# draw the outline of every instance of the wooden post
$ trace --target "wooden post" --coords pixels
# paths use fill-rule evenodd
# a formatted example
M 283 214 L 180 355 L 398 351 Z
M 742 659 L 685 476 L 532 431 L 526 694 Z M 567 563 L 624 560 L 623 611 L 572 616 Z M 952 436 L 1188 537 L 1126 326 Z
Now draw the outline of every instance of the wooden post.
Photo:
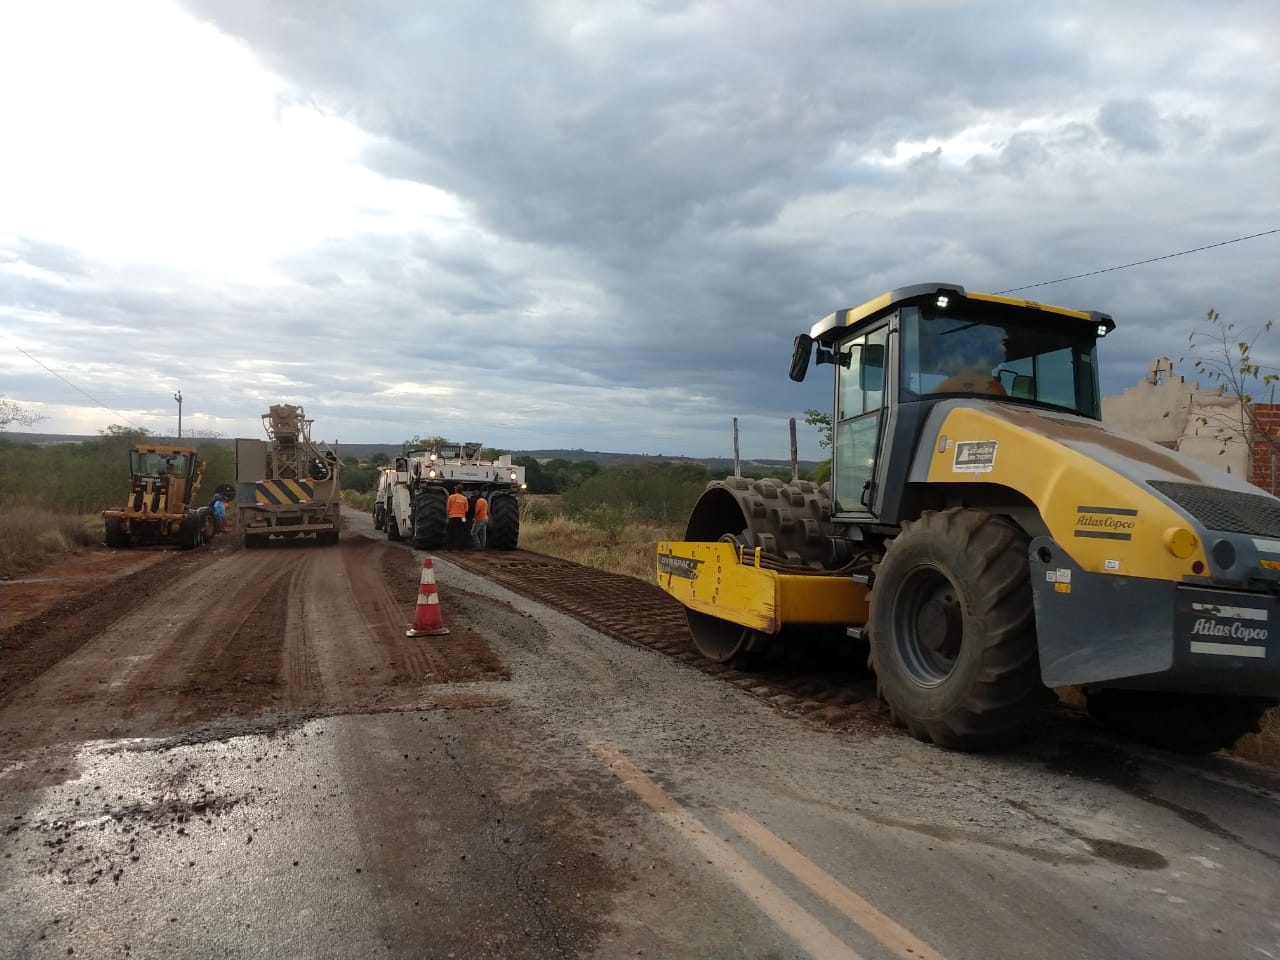
M 797 429 L 796 418 L 792 417 L 789 421 L 790 436 L 791 478 L 793 482 L 798 480 L 798 459 L 797 436 Z
M 733 440 L 734 462 L 734 477 L 741 477 L 740 466 L 739 443 L 738 418 L 735 415 L 733 419 Z

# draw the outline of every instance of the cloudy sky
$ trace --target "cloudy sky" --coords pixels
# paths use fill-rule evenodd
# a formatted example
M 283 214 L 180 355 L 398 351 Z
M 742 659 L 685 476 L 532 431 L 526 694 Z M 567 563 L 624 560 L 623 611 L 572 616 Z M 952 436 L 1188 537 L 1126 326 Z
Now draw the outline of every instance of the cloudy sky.
M 514 450 L 553 447 L 705 456 L 730 454 L 732 417 L 740 417 L 744 456 L 785 457 L 788 417 L 828 404 L 828 370 L 798 386 L 785 377 L 791 338 L 821 316 L 905 284 L 943 279 L 992 293 L 1280 229 L 1280 8 L 1272 2 L 1027 3 L 889 2 L 302 2 L 44 0 L 0 5 L 0 394 L 46 417 L 37 431 L 91 434 L 115 422 L 172 434 L 181 390 L 185 429 L 255 437 L 270 402 L 301 402 L 326 440 L 392 443 L 437 433 Z M 1179 356 L 1210 306 L 1247 329 L 1275 316 L 1280 290 L 1280 232 L 1210 250 L 1027 291 L 1036 300 L 1113 313 L 1120 329 L 1102 344 L 1105 394 L 1139 381 L 1153 355 Z M 801 456 L 817 457 L 816 433 L 802 426 Z M 1280 328 L 1270 334 L 1266 359 L 1280 364 Z

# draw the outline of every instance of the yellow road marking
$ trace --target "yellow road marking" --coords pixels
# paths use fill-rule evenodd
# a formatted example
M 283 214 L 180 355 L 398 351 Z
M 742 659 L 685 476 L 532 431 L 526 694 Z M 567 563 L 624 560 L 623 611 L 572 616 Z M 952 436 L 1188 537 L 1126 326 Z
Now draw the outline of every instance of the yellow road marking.
M 805 910 L 731 848 L 728 844 L 713 834 L 694 816 L 610 745 L 594 743 L 592 750 L 612 769 L 613 773 L 672 827 L 807 953 L 822 960 L 862 960 L 859 954 L 838 938 L 814 916 Z
M 746 814 L 722 808 L 720 814 L 736 831 L 798 879 L 804 885 L 878 940 L 903 960 L 943 960 L 942 955 L 856 894 L 775 834 Z

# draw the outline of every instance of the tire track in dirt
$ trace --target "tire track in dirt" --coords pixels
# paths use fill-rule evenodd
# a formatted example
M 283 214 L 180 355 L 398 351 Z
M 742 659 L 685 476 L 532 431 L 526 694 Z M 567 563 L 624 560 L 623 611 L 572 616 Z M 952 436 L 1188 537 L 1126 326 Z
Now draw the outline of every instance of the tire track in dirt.
M 133 611 L 134 607 L 161 592 L 166 584 L 151 567 L 159 563 L 171 574 L 198 563 L 201 558 L 196 553 L 158 552 L 138 562 L 143 566 L 96 587 L 75 586 L 61 591 L 62 599 L 53 606 L 4 630 L 0 655 L 0 704 L 6 703 L 19 688 L 35 679 L 78 650 L 102 632 Z M 16 583 L 0 589 L 8 618 L 8 603 L 13 591 L 22 589 L 22 584 Z
M 509 671 L 483 638 L 454 616 L 457 611 L 445 595 L 440 597 L 440 616 L 451 633 L 438 637 L 407 638 L 404 633 L 413 622 L 422 569 L 418 561 L 406 560 L 405 551 L 385 548 L 379 541 L 353 538 L 353 542 L 365 545 L 347 555 L 347 570 L 355 604 L 359 605 L 366 623 L 380 625 L 386 643 L 387 661 L 397 668 L 391 683 L 450 683 L 511 678 Z
M 508 670 L 482 637 L 460 624 L 444 638 L 406 639 L 417 594 L 417 574 L 410 555 L 365 538 L 348 537 L 338 547 L 294 546 L 247 552 L 231 541 L 220 541 L 217 549 L 151 566 L 137 594 L 113 594 L 111 622 L 80 626 L 75 649 L 47 665 L 29 657 L 26 669 L 37 674 L 11 692 L 0 711 L 0 744 L 7 756 L 37 748 L 104 738 L 173 736 L 198 727 L 244 726 L 243 718 L 272 715 L 271 723 L 285 723 L 289 712 L 311 715 L 434 706 L 425 688 L 439 684 L 509 678 Z M 24 638 L 32 648 L 59 637 L 53 631 L 76 628 L 75 620 L 53 617 L 43 629 L 30 629 Z
M 286 707 L 291 709 L 318 702 L 323 698 L 323 681 L 314 646 L 309 640 L 305 628 L 305 605 L 303 592 L 298 587 L 298 576 L 296 572 L 291 579 L 292 588 L 286 598 L 287 608 L 286 621 L 283 628 L 284 640 L 280 671 L 280 675 L 284 680 L 283 702 Z
M 149 578 L 139 596 L 124 596 L 130 607 L 114 607 L 120 614 L 108 625 L 59 620 L 48 629 L 54 636 L 66 629 L 76 630 L 82 639 L 78 647 L 24 686 L 14 691 L 0 714 L 6 747 L 23 746 L 25 734 L 46 742 L 130 735 L 140 719 L 153 724 L 171 708 L 176 685 L 165 688 L 165 678 L 181 676 L 197 650 L 194 642 L 184 642 L 199 614 L 189 615 L 193 600 L 238 581 L 233 554 L 228 551 L 210 563 L 209 556 L 180 555 L 175 563 L 160 562 L 141 572 Z M 115 585 L 106 591 L 117 597 L 121 588 Z M 31 641 L 38 644 L 43 637 L 35 635 Z
M 208 568 L 191 572 L 182 587 L 205 602 L 187 603 L 186 616 L 162 648 L 155 653 L 138 677 L 125 685 L 129 700 L 122 715 L 128 720 L 138 712 L 151 712 L 151 721 L 161 729 L 179 729 L 183 725 L 212 719 L 229 706 L 253 706 L 255 699 L 245 685 L 274 685 L 283 616 L 274 619 L 265 598 L 279 593 L 291 570 L 304 560 L 277 550 L 270 556 L 235 551 Z M 264 663 L 273 667 L 269 675 L 261 676 Z

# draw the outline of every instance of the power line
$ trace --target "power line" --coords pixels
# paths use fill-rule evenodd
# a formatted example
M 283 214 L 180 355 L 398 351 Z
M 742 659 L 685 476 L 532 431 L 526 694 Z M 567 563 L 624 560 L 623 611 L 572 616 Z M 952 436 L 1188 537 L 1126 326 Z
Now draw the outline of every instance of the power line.
M 12 345 L 19 352 L 48 372 L 98 405 L 112 413 L 136 429 L 142 430 L 146 429 L 134 423 L 122 414 L 101 401 L 74 383 L 51 368 L 43 362 L 20 347 L 7 338 L 0 334 L 0 339 L 4 339 Z
M 1071 276 L 998 291 L 997 294 L 1005 294 L 1097 275 L 1164 260 L 1278 233 L 1280 233 L 1280 227 L 1266 231 L 1160 256 Z

